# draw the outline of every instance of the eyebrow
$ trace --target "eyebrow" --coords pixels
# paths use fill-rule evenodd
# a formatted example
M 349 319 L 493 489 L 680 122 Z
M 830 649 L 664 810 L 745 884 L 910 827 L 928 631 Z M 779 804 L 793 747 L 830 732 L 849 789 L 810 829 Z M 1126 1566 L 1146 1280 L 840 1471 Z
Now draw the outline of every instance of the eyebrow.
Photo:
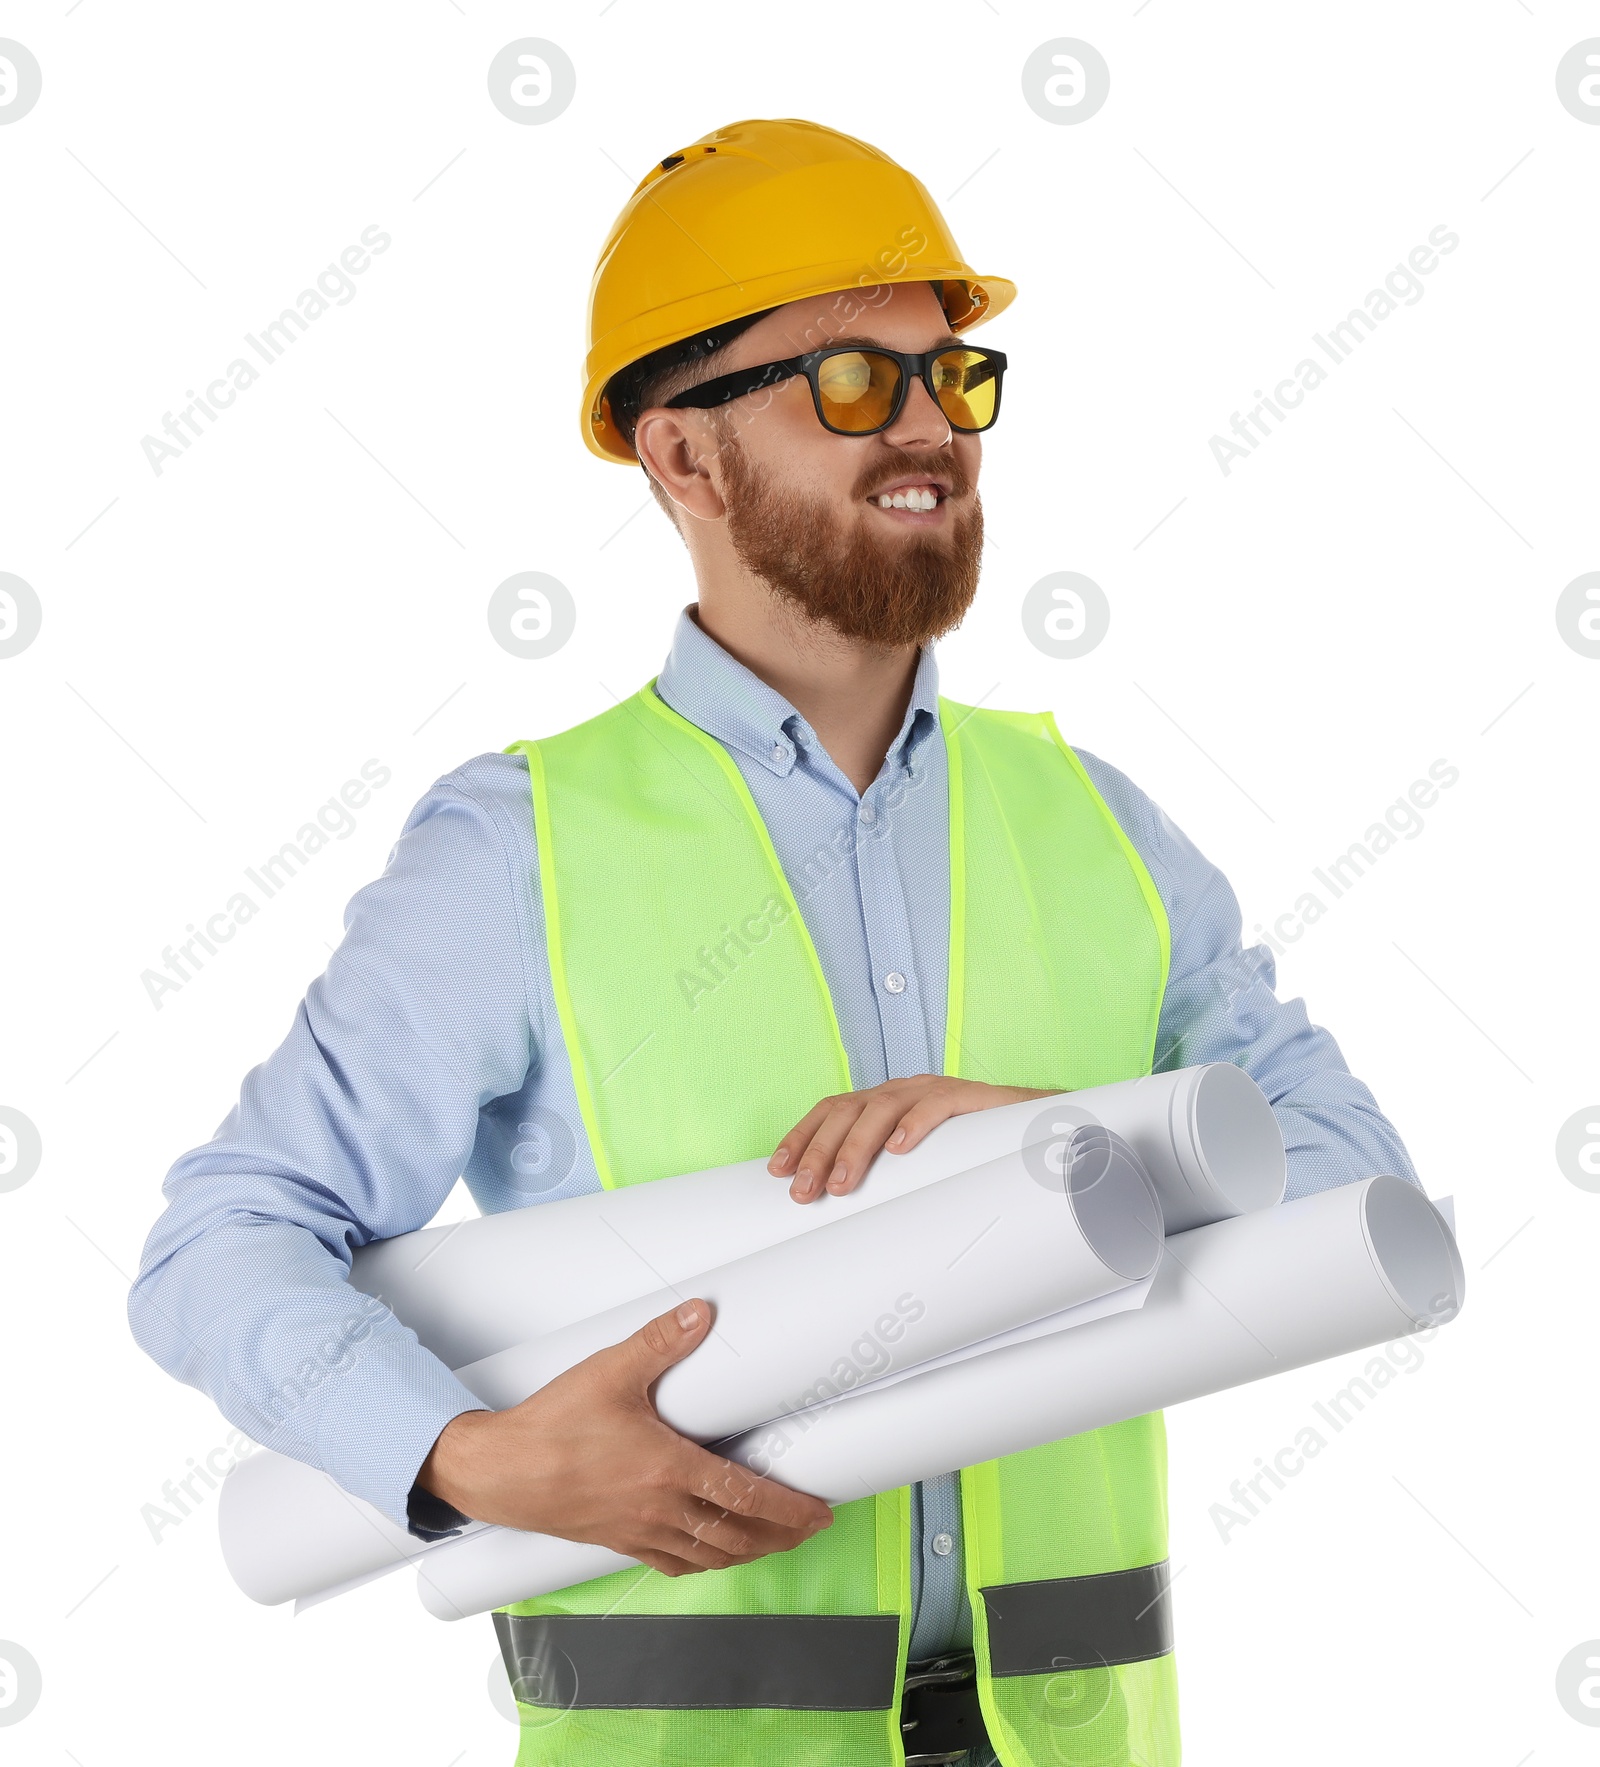
M 873 335 L 858 333 L 847 333 L 834 338 L 828 343 L 817 347 L 824 349 L 843 347 L 861 347 L 885 349 L 898 348 Z M 963 346 L 963 340 L 953 334 L 935 339 L 927 348 L 940 349 L 953 346 Z

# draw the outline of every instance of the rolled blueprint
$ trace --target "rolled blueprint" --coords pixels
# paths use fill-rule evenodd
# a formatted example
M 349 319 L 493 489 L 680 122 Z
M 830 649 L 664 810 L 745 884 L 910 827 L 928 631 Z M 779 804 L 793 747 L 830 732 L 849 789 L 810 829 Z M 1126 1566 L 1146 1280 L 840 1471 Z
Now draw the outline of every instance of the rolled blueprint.
M 686 1287 L 714 1303 L 715 1324 L 700 1348 L 662 1374 L 653 1391 L 657 1414 L 681 1435 L 705 1443 L 1090 1301 L 1153 1273 L 1164 1243 L 1160 1207 L 1146 1170 L 1120 1138 L 1090 1124 L 1074 1132 L 1064 1175 L 1018 1151 L 704 1273 Z M 457 1371 L 463 1381 L 497 1410 L 514 1405 L 596 1350 L 620 1341 L 679 1300 L 675 1290 L 661 1290 Z
M 1169 1238 L 1145 1304 L 1139 1308 L 845 1396 L 714 1445 L 731 1459 L 837 1505 L 1413 1333 L 1455 1317 L 1464 1297 L 1464 1276 L 1455 1241 L 1439 1212 L 1418 1188 L 1397 1177 L 1379 1176 L 1189 1230 Z M 578 1565 L 586 1578 L 615 1570 L 619 1555 L 600 1548 L 583 1561 L 566 1541 L 498 1527 L 440 1547 L 418 1566 L 419 1592 L 428 1611 L 445 1620 L 464 1617 L 568 1585 Z
M 218 1530 L 225 1566 L 238 1587 L 251 1599 L 270 1605 L 354 1584 L 417 1559 L 437 1543 L 414 1537 L 375 1507 L 347 1491 L 326 1473 L 288 1456 L 262 1449 L 234 1463 L 224 1478 L 219 1495 Z M 293 1517 L 292 1533 L 286 1538 L 279 1517 Z M 488 1531 L 485 1524 L 474 1524 L 470 1532 Z
M 890 1375 L 1049 1319 L 1059 1330 L 1076 1324 L 1071 1310 L 1150 1278 L 1162 1254 L 1162 1218 L 1152 1182 L 1126 1141 L 1096 1124 L 1070 1131 L 1061 1161 L 1018 1151 L 695 1276 L 683 1292 L 706 1296 L 715 1306 L 713 1329 L 693 1354 L 664 1373 L 653 1391 L 657 1412 L 677 1432 L 704 1443 Z M 264 1603 L 306 1598 L 418 1556 L 420 1544 L 318 1470 L 265 1451 L 242 1461 L 224 1483 L 219 1519 L 227 1568 L 247 1594 Z M 495 1410 L 513 1406 L 591 1354 L 622 1340 L 683 1297 L 662 1289 L 456 1371 L 464 1384 Z
M 384 1300 L 443 1362 L 456 1369 L 715 1268 L 1026 1147 L 1048 1145 L 1056 1162 L 1067 1131 L 1097 1121 L 1126 1138 L 1144 1161 L 1156 1186 L 1169 1233 L 1279 1201 L 1286 1171 L 1283 1143 L 1271 1106 L 1246 1071 L 1224 1061 L 961 1115 L 940 1124 L 906 1155 L 880 1152 L 856 1191 L 800 1205 L 789 1198 L 787 1181 L 770 1175 L 761 1159 L 423 1229 L 364 1247 L 354 1254 L 351 1284 Z
M 1160 1196 L 1168 1230 L 1271 1205 L 1282 1196 L 1285 1167 L 1283 1143 L 1271 1106 L 1247 1073 L 1229 1063 L 1214 1063 L 952 1117 L 904 1156 L 881 1152 L 854 1193 L 798 1206 L 760 1160 L 413 1232 L 357 1251 L 351 1284 L 382 1297 L 425 1344 L 455 1369 L 647 1296 L 654 1315 L 693 1291 L 686 1285 L 710 1267 L 789 1241 L 1024 1147 L 1057 1172 L 1073 1128 L 1103 1121 L 1141 1153 Z M 263 1602 L 307 1597 L 396 1566 L 428 1548 L 315 1468 L 263 1450 L 230 1474 L 219 1510 L 225 1558 L 241 1588 Z M 1143 1301 L 1142 1285 L 1002 1334 L 1013 1342 Z M 230 1524 L 229 1517 L 306 1515 L 302 1542 L 284 1551 L 278 1529 Z
M 1068 1124 L 1080 1110 L 1127 1140 L 1147 1165 L 1161 1198 L 1168 1235 L 1277 1204 L 1283 1197 L 1288 1172 L 1283 1139 L 1270 1103 L 1247 1071 L 1228 1062 L 1217 1062 L 1121 1081 L 1051 1100 Z

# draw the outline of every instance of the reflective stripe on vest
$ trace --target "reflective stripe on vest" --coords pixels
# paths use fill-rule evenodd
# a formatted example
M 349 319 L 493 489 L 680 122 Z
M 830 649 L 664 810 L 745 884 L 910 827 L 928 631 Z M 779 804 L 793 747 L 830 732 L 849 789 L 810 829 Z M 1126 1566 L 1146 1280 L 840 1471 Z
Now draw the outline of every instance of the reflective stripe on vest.
M 581 1111 L 602 1183 L 608 1187 L 765 1155 L 819 1098 L 852 1087 L 836 1017 L 807 924 L 743 777 L 725 747 L 662 702 L 651 684 L 607 712 L 555 737 L 510 746 L 528 759 L 551 976 Z M 839 1505 L 832 1526 L 788 1552 L 684 1578 L 633 1568 L 516 1604 L 496 1620 L 550 1619 L 557 1630 L 505 1636 L 558 1640 L 577 1670 L 575 1697 L 555 1669 L 544 1694 L 524 1677 L 521 1767 L 605 1767 L 616 1760 L 691 1759 L 706 1767 L 772 1758 L 813 1767 L 895 1767 L 902 1753 L 897 1707 L 910 1629 L 910 1489 Z M 1166 913 L 1143 862 L 1048 715 L 977 710 L 939 701 L 949 784 L 950 940 L 943 1071 L 992 1082 L 1068 1091 L 1150 1072 L 1170 954 Z M 1136 1759 L 1148 1767 L 1176 1767 L 1176 1691 L 1167 1596 L 1149 1581 L 1167 1555 L 1165 1433 L 1159 1412 L 961 1471 L 965 1568 L 984 1721 L 1005 1766 Z M 887 1638 L 894 1629 L 893 1684 L 859 1707 L 864 1662 L 837 1669 L 833 1638 Z M 580 1659 L 621 1618 L 648 1647 Z M 855 862 L 826 846 L 817 865 Z M 918 790 L 926 766 L 892 789 Z
M 1052 1579 L 984 1587 L 991 1673 L 996 1676 L 1050 1674 L 1061 1669 L 1102 1667 L 1153 1659 L 1173 1650 L 1169 1563 L 1165 1562 L 1076 1578 Z
M 494 1621 L 514 1693 L 526 1703 L 570 1709 L 644 1706 L 665 1709 L 765 1708 L 852 1711 L 886 1709 L 895 1703 L 899 1621 L 894 1615 L 724 1615 L 720 1614 L 527 1616 L 496 1612 Z
M 789 1615 L 515 1615 L 501 1611 L 493 1619 L 515 1696 L 527 1703 L 566 1709 L 646 1706 L 677 1709 L 761 1707 L 843 1711 L 888 1708 L 895 1699 L 898 1622 L 894 1616 Z M 1169 1562 L 1117 1572 L 984 1587 L 991 1673 L 996 1676 L 1033 1675 L 1146 1660 L 1173 1650 Z

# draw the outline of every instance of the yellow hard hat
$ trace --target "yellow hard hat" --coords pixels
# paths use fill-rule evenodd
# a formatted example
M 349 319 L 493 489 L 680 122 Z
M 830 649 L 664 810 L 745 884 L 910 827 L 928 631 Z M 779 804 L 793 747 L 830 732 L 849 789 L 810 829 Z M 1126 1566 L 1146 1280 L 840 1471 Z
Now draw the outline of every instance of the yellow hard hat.
M 934 282 L 953 332 L 963 332 L 1008 307 L 1017 290 L 1010 280 L 978 275 L 964 262 L 941 214 L 923 184 L 876 147 L 806 119 L 748 119 L 714 130 L 650 168 L 617 218 L 601 250 L 591 286 L 582 424 L 585 443 L 601 458 L 631 465 L 638 459 L 613 418 L 604 390 L 616 372 L 667 345 L 785 303 L 850 288 L 917 282 Z

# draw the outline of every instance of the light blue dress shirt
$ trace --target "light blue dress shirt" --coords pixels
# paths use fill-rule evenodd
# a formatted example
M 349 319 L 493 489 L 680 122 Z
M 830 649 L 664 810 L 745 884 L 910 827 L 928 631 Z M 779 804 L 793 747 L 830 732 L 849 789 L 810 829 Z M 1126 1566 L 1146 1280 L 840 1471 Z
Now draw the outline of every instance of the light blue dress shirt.
M 135 1338 L 169 1373 L 207 1392 L 229 1420 L 263 1444 L 316 1466 L 417 1534 L 448 1525 L 422 1495 L 408 1515 L 415 1474 L 446 1422 L 480 1403 L 388 1310 L 347 1287 L 351 1249 L 427 1225 L 460 1175 L 486 1214 L 598 1189 L 550 983 L 525 758 L 490 752 L 443 776 L 412 809 L 382 874 L 349 901 L 342 944 L 306 993 L 283 1044 L 245 1077 L 239 1100 L 211 1141 L 180 1156 L 164 1180 L 167 1206 L 150 1233 L 128 1307 Z M 664 701 L 724 744 L 747 782 L 818 949 L 856 1088 L 941 1068 L 949 917 L 945 754 L 937 733 L 937 669 L 932 648 L 922 651 L 906 716 L 875 781 L 859 796 L 795 708 L 705 634 L 685 609 L 656 686 Z M 1079 748 L 1083 765 L 1149 868 L 1171 922 L 1171 971 L 1159 1018 L 1156 1070 L 1227 1060 L 1246 1068 L 1273 1103 L 1288 1149 L 1290 1199 L 1385 1171 L 1418 1182 L 1398 1135 L 1300 1000 L 1277 1001 L 1271 951 L 1241 947 L 1240 909 L 1226 878 L 1123 773 Z M 971 1618 L 963 1583 L 957 1473 L 913 1487 L 913 1661 L 970 1643 Z

